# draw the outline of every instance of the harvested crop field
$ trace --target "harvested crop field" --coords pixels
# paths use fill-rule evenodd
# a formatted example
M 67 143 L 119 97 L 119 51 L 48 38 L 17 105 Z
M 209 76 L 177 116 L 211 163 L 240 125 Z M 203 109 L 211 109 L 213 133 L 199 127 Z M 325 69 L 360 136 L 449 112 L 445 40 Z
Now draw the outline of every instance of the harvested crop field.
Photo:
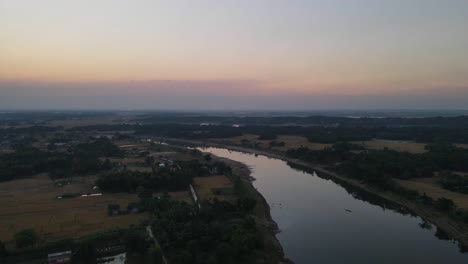
M 123 209 L 131 202 L 138 201 L 138 196 L 130 194 L 105 194 L 101 196 L 97 196 L 55 199 L 65 193 L 86 193 L 97 192 L 93 188 L 93 179 L 83 179 L 58 187 L 46 175 L 31 178 L 0 183 L 0 206 L 2 210 L 0 214 L 0 241 L 11 241 L 15 233 L 25 229 L 31 228 L 35 229 L 43 240 L 50 241 L 66 238 L 74 238 L 93 233 L 118 228 L 124 228 L 133 224 L 137 224 L 147 216 L 145 214 L 135 215 L 127 215 L 111 217 L 107 216 L 107 204 L 119 204 Z
M 233 197 L 232 191 L 233 193 L 233 185 L 229 178 L 225 176 L 211 176 L 209 177 L 197 177 L 193 179 L 193 185 L 201 200 L 208 200 L 216 198 L 220 200 L 229 200 Z
M 402 187 L 418 191 L 421 194 L 426 193 L 426 195 L 434 199 L 437 199 L 443 197 L 453 200 L 455 204 L 459 207 L 468 209 L 468 195 L 460 193 L 454 192 L 444 189 L 438 184 L 439 178 L 437 177 L 430 178 L 424 178 L 405 180 L 400 180 L 396 179 L 397 183 L 401 185 Z

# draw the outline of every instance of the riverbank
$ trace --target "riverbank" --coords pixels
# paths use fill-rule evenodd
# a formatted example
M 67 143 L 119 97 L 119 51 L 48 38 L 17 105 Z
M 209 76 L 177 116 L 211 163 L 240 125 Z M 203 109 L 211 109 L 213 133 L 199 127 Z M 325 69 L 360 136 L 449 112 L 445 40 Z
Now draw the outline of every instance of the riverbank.
M 276 234 L 280 231 L 277 224 L 273 219 L 270 212 L 271 208 L 265 199 L 257 189 L 253 186 L 252 182 L 251 169 L 246 165 L 237 161 L 232 160 L 215 156 L 214 158 L 224 162 L 233 169 L 233 175 L 240 177 L 245 188 L 245 190 L 251 198 L 255 199 L 256 205 L 253 214 L 255 220 L 262 234 L 264 247 L 264 252 L 263 256 L 259 256 L 259 263 L 268 263 L 291 264 L 294 263 L 285 257 L 284 251 L 280 243 L 276 237 Z
M 283 248 L 276 236 L 276 234 L 280 231 L 277 224 L 273 219 L 270 212 L 271 208 L 260 192 L 253 186 L 252 181 L 255 179 L 251 177 L 252 171 L 247 165 L 240 162 L 220 157 L 214 155 L 211 157 L 215 160 L 222 161 L 232 168 L 232 172 L 233 176 L 237 176 L 241 179 L 247 195 L 256 200 L 256 205 L 253 211 L 253 216 L 258 226 L 261 233 L 264 247 L 257 255 L 257 264 L 270 264 L 274 263 L 283 264 L 293 264 L 294 262 L 285 257 Z M 185 146 L 181 147 L 180 145 L 205 146 L 202 142 L 190 141 L 164 140 L 165 143 L 169 143 L 170 145 L 186 149 Z
M 347 184 L 366 192 L 396 204 L 412 212 L 427 221 L 432 223 L 445 232 L 450 237 L 459 241 L 460 245 L 466 247 L 468 244 L 468 227 L 467 225 L 454 220 L 447 215 L 434 210 L 433 208 L 423 204 L 409 200 L 394 193 L 382 190 L 348 178 L 327 170 L 317 164 L 312 164 L 295 159 L 290 158 L 280 153 L 229 145 L 225 145 L 214 142 L 173 139 L 168 140 L 164 140 L 174 144 L 180 144 L 224 148 L 236 151 L 255 154 L 283 160 L 284 161 L 304 167 L 318 172 L 322 177 L 331 179 L 338 182 Z

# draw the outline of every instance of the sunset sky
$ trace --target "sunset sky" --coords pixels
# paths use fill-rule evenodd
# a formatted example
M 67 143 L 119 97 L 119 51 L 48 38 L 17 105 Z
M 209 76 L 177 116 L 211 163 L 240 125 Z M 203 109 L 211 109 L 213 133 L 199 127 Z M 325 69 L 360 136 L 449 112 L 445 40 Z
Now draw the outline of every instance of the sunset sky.
M 358 108 L 468 108 L 468 0 L 306 0 L 302 1 L 286 0 L 212 0 L 161 1 L 151 0 L 39 0 L 0 0 L 0 109 L 53 109 L 57 108 L 98 109 L 285 109 Z

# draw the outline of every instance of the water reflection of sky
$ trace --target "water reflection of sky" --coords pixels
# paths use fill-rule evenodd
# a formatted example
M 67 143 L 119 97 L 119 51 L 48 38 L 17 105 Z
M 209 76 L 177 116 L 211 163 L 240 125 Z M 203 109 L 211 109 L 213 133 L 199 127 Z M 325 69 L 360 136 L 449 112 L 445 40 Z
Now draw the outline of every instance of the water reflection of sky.
M 219 156 L 242 162 L 253 168 L 252 176 L 256 178 L 254 185 L 262 194 L 270 204 L 272 216 L 282 231 L 278 236 L 287 256 L 297 264 L 321 263 L 468 263 L 468 254 L 460 253 L 457 244 L 452 241 L 440 240 L 435 236 L 436 228 L 426 229 L 420 228 L 421 218 L 402 214 L 376 205 L 376 201 L 369 202 L 365 200 L 357 199 L 343 187 L 336 184 L 332 181 L 289 167 L 286 162 L 271 158 L 214 148 L 209 148 L 204 150 Z

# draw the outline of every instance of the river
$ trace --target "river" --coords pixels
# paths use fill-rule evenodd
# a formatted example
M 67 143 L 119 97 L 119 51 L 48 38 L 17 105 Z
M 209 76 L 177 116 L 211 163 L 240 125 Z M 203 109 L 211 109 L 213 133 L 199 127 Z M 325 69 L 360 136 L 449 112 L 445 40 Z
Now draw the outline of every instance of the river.
M 271 208 L 271 215 L 281 230 L 277 237 L 284 249 L 286 256 L 297 264 L 326 263 L 361 263 L 441 263 L 445 264 L 468 263 L 468 254 L 460 253 L 457 242 L 449 239 L 433 225 L 426 223 L 419 217 L 412 215 L 398 207 L 368 194 L 363 193 L 348 186 L 343 186 L 327 179 L 322 178 L 313 172 L 308 172 L 289 166 L 286 162 L 281 160 L 218 148 L 204 148 L 205 152 L 244 163 L 252 168 L 252 176 L 256 179 L 253 183 L 256 189 L 264 196 Z

